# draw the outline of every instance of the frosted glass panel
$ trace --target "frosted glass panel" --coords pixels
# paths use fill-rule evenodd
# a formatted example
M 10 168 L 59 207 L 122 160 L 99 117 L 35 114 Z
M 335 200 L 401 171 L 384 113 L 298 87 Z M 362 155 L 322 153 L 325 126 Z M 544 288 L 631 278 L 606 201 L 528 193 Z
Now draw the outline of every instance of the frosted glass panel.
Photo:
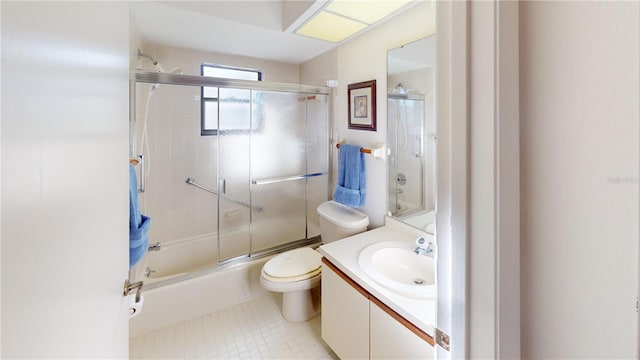
M 260 91 L 254 91 L 251 138 L 251 172 L 253 180 L 282 176 L 306 174 L 306 146 L 305 97 L 298 94 Z
M 261 181 L 306 174 L 306 96 L 290 93 L 254 91 L 251 138 L 251 176 L 254 181 Z M 252 185 L 252 199 L 255 205 L 263 209 L 262 211 L 253 210 L 252 222 L 252 252 L 256 252 L 306 238 L 306 207 L 305 203 L 306 179 L 294 180 L 262 185 Z
M 252 217 L 252 241 L 251 252 L 255 253 L 294 241 L 306 239 L 305 188 L 305 179 L 289 181 L 263 185 L 252 185 L 252 198 L 254 206 Z
M 329 139 L 328 116 L 328 96 L 324 95 L 307 96 L 307 115 L 306 119 L 307 125 L 307 173 L 313 173 L 328 172 Z
M 221 88 L 219 102 L 219 130 L 218 134 L 219 142 L 219 184 L 225 184 L 219 187 L 219 248 L 221 261 L 235 257 L 248 254 L 250 250 L 250 196 L 249 191 L 250 135 L 248 131 L 238 131 L 239 127 L 248 128 L 250 123 L 250 99 L 251 95 L 249 90 L 225 89 Z
M 312 238 L 320 235 L 319 222 L 317 211 L 318 206 L 329 198 L 329 175 L 323 175 L 316 177 L 308 178 L 307 183 L 307 237 Z

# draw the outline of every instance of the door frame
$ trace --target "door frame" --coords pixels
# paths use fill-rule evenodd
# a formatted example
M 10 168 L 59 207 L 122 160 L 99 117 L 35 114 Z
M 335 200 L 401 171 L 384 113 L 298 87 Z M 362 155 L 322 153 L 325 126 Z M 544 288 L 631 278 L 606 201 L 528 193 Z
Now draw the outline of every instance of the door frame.
M 437 2 L 436 8 L 437 88 L 437 190 L 436 221 L 438 250 L 437 267 L 437 277 L 438 291 L 436 323 L 437 328 L 449 335 L 452 349 L 448 352 L 436 346 L 436 355 L 437 359 L 467 358 L 467 278 L 466 274 L 467 260 L 467 191 L 468 187 L 467 150 L 467 2 Z
M 438 178 L 437 216 L 438 242 L 438 279 L 437 328 L 450 336 L 451 352 L 437 348 L 438 359 L 481 357 L 518 358 L 520 353 L 520 284 L 519 105 L 519 10 L 517 2 L 493 2 L 438 2 L 436 11 L 437 27 L 437 50 Z M 484 127 L 487 131 L 473 131 Z M 477 176 L 488 171 L 488 176 Z

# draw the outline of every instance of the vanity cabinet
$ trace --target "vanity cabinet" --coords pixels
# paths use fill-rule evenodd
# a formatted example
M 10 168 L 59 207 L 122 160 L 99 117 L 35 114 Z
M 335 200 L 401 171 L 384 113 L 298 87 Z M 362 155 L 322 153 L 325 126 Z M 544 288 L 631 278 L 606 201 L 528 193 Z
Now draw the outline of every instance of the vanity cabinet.
M 322 273 L 322 338 L 341 359 L 433 359 L 434 355 L 433 342 L 432 338 L 399 316 L 357 284 L 328 261 L 323 258 Z
M 322 332 L 322 338 L 341 359 L 369 359 L 369 299 L 340 278 L 338 274 L 323 263 L 321 280 L 322 292 L 321 310 Z
M 418 336 L 372 301 L 370 304 L 370 359 L 434 359 L 434 349 L 429 343 Z

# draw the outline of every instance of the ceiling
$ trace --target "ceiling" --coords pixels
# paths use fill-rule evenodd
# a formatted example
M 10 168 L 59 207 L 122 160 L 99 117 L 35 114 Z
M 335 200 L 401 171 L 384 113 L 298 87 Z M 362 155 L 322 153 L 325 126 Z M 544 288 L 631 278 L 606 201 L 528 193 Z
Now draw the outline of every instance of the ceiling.
M 299 64 L 319 55 L 338 45 L 333 43 L 297 35 L 287 29 L 293 23 L 300 23 L 298 18 L 313 11 L 324 4 L 327 0 L 292 0 L 224 1 L 132 1 L 131 6 L 133 19 L 139 33 L 144 41 L 157 44 L 252 57 L 288 63 Z

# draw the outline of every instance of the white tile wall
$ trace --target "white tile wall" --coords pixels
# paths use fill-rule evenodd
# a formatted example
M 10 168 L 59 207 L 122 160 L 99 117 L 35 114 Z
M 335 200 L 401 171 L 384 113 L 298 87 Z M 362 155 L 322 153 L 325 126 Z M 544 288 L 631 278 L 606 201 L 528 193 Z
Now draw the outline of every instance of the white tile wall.
M 278 294 L 269 293 L 264 296 L 235 306 L 143 335 L 130 339 L 130 358 L 135 359 L 190 359 L 194 358 L 211 359 L 339 359 L 321 339 L 320 317 L 304 323 L 290 323 L 282 317 L 279 306 L 280 300 Z

